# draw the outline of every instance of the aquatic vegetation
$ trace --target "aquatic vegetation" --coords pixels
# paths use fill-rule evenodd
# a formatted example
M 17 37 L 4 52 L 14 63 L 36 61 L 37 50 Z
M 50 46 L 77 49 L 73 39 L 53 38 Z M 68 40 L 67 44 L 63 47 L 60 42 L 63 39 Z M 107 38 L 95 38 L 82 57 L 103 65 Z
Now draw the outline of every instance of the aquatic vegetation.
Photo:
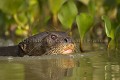
M 76 21 L 77 23 L 80 36 L 80 47 L 81 51 L 83 51 L 82 46 L 83 41 L 85 36 L 88 31 L 88 29 L 89 31 L 92 26 L 94 22 L 94 20 L 93 16 L 90 15 L 85 13 L 82 13 L 76 17 Z
M 19 1 L 15 0 L 0 0 L 1 1 L 0 6 L 0 30 L 1 28 L 0 34 L 1 38 L 7 38 L 11 39 L 17 43 L 18 42 L 22 39 L 31 35 L 38 33 L 38 32 L 49 31 L 59 30 L 64 31 L 70 31 L 75 37 L 80 38 L 80 50 L 83 51 L 84 51 L 83 47 L 85 39 L 86 38 L 88 38 L 88 40 L 96 40 L 98 39 L 105 43 L 105 39 L 107 38 L 108 42 L 108 47 L 114 47 L 118 48 L 119 46 L 120 26 L 119 21 L 120 23 L 120 2 L 117 0 L 104 0 L 100 1 L 96 0 L 17 0 Z M 103 23 L 104 20 L 104 25 Z
M 120 31 L 120 26 L 118 25 L 117 27 L 113 27 L 111 24 L 111 23 L 110 19 L 106 16 L 102 16 L 103 21 L 104 19 L 105 27 L 105 31 L 108 38 L 109 36 L 110 40 L 108 44 L 108 48 L 115 49 L 116 48 L 117 50 L 118 46 L 119 43 L 118 42 Z

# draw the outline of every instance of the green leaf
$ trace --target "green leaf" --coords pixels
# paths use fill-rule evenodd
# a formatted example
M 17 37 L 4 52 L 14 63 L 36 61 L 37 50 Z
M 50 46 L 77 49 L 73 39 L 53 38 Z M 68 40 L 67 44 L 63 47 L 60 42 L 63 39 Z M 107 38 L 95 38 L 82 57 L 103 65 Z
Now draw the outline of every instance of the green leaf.
M 28 33 L 27 29 L 24 29 L 20 26 L 19 25 L 15 31 L 16 35 L 21 36 L 27 36 L 28 34 Z M 29 27 L 27 26 L 27 25 L 23 27 L 25 28 Z
M 49 3 L 50 9 L 53 14 L 57 14 L 62 5 L 65 1 L 66 0 L 49 0 Z
M 58 18 L 62 24 L 64 28 L 71 28 L 72 24 L 73 23 L 75 19 L 77 14 L 78 14 L 78 11 L 76 6 L 74 2 L 72 1 L 68 1 L 68 2 L 64 4 L 61 8 L 60 12 L 58 14 Z
M 105 31 L 107 36 L 113 39 L 114 39 L 114 35 L 111 33 L 113 33 L 110 20 L 109 19 L 107 16 L 102 16 L 103 21 L 104 19 L 105 25 Z
M 21 7 L 23 2 L 26 2 L 23 0 L 0 0 L 0 9 L 5 12 L 8 13 L 13 14 L 17 12 Z
M 112 50 L 118 47 L 117 46 L 115 43 L 115 40 L 111 39 L 108 45 L 109 50 Z
M 20 28 L 17 28 L 15 32 L 16 34 L 20 36 L 23 35 L 24 35 L 23 32 L 24 31 Z
M 96 6 L 95 5 L 95 1 L 91 0 L 90 0 L 88 5 L 88 9 L 90 13 L 94 16 L 95 14 L 95 10 Z
M 93 16 L 90 15 L 86 13 L 82 13 L 76 17 L 76 20 L 78 28 L 80 35 L 82 41 L 85 35 L 87 31 L 88 33 L 88 30 L 92 27 L 94 20 Z

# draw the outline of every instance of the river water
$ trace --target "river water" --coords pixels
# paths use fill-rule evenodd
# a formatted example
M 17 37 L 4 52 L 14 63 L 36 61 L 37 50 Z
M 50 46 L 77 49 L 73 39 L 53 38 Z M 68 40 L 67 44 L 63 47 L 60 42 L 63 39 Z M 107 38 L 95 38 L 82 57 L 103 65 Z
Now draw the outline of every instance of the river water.
M 82 53 L 78 53 L 71 55 L 53 55 L 39 56 L 35 57 L 33 56 L 27 57 L 29 56 L 21 57 L 0 57 L 0 80 L 120 80 L 120 52 L 118 51 L 93 51 L 95 52 Z

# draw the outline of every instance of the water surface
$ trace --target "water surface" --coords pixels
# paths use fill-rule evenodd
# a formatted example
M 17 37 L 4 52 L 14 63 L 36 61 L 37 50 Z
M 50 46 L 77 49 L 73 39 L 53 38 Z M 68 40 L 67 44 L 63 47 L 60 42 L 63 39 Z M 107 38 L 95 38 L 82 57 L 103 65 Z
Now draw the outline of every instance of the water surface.
M 0 80 L 120 80 L 120 53 L 118 52 L 112 51 L 108 52 L 104 51 L 97 51 L 93 52 L 83 53 L 81 54 L 77 53 L 73 55 L 66 55 L 68 56 L 60 55 L 51 55 L 35 57 L 34 56 L 28 57 L 29 56 L 21 57 L 0 57 Z

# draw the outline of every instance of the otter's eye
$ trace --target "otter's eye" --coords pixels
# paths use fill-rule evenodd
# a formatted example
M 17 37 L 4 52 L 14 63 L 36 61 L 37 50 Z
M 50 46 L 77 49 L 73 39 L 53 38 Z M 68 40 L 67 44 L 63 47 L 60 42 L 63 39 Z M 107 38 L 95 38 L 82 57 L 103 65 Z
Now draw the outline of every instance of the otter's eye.
M 57 37 L 56 35 L 51 35 L 51 37 L 54 41 Z

